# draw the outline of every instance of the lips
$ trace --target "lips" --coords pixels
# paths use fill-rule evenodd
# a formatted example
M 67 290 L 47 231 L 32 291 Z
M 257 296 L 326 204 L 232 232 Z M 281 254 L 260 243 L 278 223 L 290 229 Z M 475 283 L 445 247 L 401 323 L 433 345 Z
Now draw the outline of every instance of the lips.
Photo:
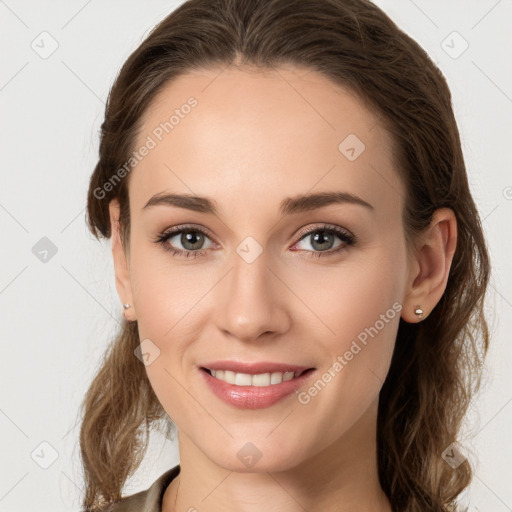
M 225 370 L 232 371 L 236 373 L 243 373 L 253 375 L 277 372 L 294 372 L 297 376 L 309 369 L 314 369 L 310 366 L 298 365 L 285 363 L 271 362 L 246 362 L 227 360 L 208 362 L 199 365 L 200 368 L 207 370 Z
M 229 383 L 212 376 L 204 367 L 198 367 L 200 377 L 214 395 L 229 405 L 242 409 L 258 409 L 270 407 L 307 385 L 316 374 L 316 370 L 312 368 L 301 373 L 300 376 L 279 383 L 261 386 L 251 385 L 238 385 Z M 258 367 L 252 366 L 248 368 L 246 364 L 245 371 L 250 370 L 260 372 L 261 364 Z M 302 366 L 280 365 L 279 368 L 306 368 Z M 238 363 L 230 367 L 242 368 Z M 265 363 L 267 369 L 273 366 Z

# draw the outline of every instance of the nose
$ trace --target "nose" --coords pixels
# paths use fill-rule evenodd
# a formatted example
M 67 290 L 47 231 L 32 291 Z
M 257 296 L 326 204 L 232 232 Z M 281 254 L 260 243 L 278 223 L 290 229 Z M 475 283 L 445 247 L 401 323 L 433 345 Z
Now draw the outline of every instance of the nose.
M 293 294 L 289 292 L 274 269 L 269 267 L 267 260 L 263 254 L 250 264 L 237 255 L 234 259 L 233 266 L 221 285 L 218 287 L 216 301 L 218 305 L 216 318 L 217 326 L 224 334 L 245 342 L 257 340 L 264 335 L 272 337 L 284 333 L 291 327 L 291 317 L 287 305 Z

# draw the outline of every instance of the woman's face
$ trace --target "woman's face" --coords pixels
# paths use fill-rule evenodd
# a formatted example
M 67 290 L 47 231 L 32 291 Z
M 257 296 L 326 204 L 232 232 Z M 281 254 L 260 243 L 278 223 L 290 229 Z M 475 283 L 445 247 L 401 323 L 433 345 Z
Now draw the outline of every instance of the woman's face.
M 337 442 L 370 411 L 374 418 L 379 393 L 390 364 L 408 279 L 409 263 L 402 222 L 403 188 L 393 165 L 390 136 L 360 100 L 315 72 L 284 66 L 276 71 L 228 68 L 185 74 L 164 88 L 146 114 L 135 148 L 142 157 L 131 171 L 129 185 L 131 225 L 128 260 L 131 315 L 137 320 L 148 376 L 160 402 L 179 429 L 206 456 L 220 466 L 240 472 L 245 467 L 241 455 L 260 457 L 252 471 L 292 468 Z M 202 365 L 223 360 L 242 362 L 273 362 L 314 368 L 289 394 L 274 402 L 243 397 L 248 387 L 224 383 L 236 403 L 226 401 L 213 392 Z M 216 213 L 163 202 L 146 206 L 153 197 L 165 194 L 199 196 L 209 200 Z M 306 195 L 339 193 L 337 201 L 298 199 Z M 155 240 L 172 228 L 185 229 L 159 244 Z M 250 388 L 256 392 L 267 392 L 272 385 Z M 321 231 L 329 228 L 339 229 L 341 233 Z M 342 199 L 357 196 L 361 202 Z

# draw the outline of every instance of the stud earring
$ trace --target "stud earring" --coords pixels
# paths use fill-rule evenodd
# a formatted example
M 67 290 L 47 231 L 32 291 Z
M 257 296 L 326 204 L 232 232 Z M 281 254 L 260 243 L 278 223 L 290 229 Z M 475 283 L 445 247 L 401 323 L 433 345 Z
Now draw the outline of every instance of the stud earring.
M 126 304 L 123 304 L 124 309 L 129 309 L 131 307 L 130 304 L 124 303 Z
M 423 317 L 424 312 L 423 311 L 419 305 L 417 305 L 415 310 L 414 313 L 419 317 L 417 318 L 422 319 Z

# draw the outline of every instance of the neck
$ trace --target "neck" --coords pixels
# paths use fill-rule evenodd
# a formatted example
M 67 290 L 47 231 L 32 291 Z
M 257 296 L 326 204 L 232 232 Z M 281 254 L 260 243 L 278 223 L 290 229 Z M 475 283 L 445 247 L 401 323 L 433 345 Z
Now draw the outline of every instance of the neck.
M 333 444 L 293 468 L 277 472 L 241 473 L 227 470 L 216 464 L 194 445 L 186 435 L 179 433 L 180 464 L 181 470 L 179 476 L 173 480 L 165 493 L 162 508 L 162 512 L 185 512 L 206 509 L 210 512 L 259 512 L 263 510 L 286 512 L 317 512 L 334 509 L 339 512 L 361 512 L 369 510 L 376 512 L 392 512 L 391 506 L 379 483 L 376 450 L 376 422 L 378 401 L 375 401 L 344 435 Z

